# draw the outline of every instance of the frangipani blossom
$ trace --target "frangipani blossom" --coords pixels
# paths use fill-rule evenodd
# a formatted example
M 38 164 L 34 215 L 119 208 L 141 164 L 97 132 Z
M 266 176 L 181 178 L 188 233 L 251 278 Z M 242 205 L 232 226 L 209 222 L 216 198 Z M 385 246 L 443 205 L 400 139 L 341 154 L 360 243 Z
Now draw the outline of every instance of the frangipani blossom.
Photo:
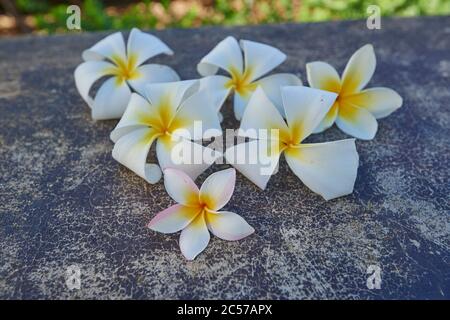
M 229 36 L 216 45 L 216 47 L 205 56 L 201 60 L 197 67 L 198 72 L 206 78 L 201 79 L 201 88 L 221 91 L 220 107 L 231 92 L 234 92 L 234 111 L 236 119 L 240 120 L 249 99 L 251 95 L 258 86 L 261 86 L 272 101 L 279 109 L 282 114 L 284 112 L 281 107 L 281 102 L 280 87 L 290 85 L 301 85 L 301 81 L 296 75 L 285 73 L 274 74 L 261 79 L 261 77 L 270 72 L 279 65 L 286 59 L 286 55 L 276 48 L 265 44 L 246 40 L 237 41 L 234 37 Z M 227 72 L 230 76 L 215 75 L 220 68 Z
M 192 260 L 207 247 L 210 239 L 210 232 L 222 239 L 230 241 L 235 241 L 246 237 L 253 233 L 254 229 L 240 216 L 235 213 L 227 211 L 218 211 L 229 202 L 234 190 L 236 174 L 235 170 L 231 168 L 214 173 L 207 178 L 199 190 L 191 178 L 181 171 L 167 167 L 164 171 L 164 181 L 165 187 L 170 197 L 178 203 L 159 213 L 151 220 L 148 226 L 152 230 L 164 233 L 174 233 L 182 230 L 180 237 L 180 248 L 183 254 L 188 260 Z
M 111 139 L 115 143 L 112 153 L 113 158 L 130 169 L 150 183 L 155 183 L 162 177 L 160 168 L 175 167 L 185 171 L 193 180 L 211 165 L 221 154 L 211 149 L 190 141 L 222 135 L 222 132 L 217 114 L 214 110 L 215 92 L 197 91 L 198 81 L 192 80 L 167 83 L 160 83 L 148 85 L 145 94 L 145 98 L 136 93 L 132 94 L 127 109 L 119 122 L 111 134 Z M 156 152 L 159 165 L 147 163 L 146 159 L 153 142 L 156 142 Z M 185 163 L 178 163 L 174 161 L 177 151 L 180 147 L 194 154 L 186 156 Z M 197 130 L 196 123 L 201 124 L 201 131 Z M 200 159 L 199 163 L 195 162 L 191 158 Z M 203 137 L 208 129 L 209 137 Z
M 97 120 L 104 119 L 113 119 L 121 117 L 130 99 L 133 90 L 143 96 L 145 85 L 150 83 L 179 81 L 179 75 L 170 67 L 158 64 L 142 64 L 149 59 L 160 54 L 172 55 L 173 51 L 159 39 L 153 35 L 144 33 L 134 27 L 130 32 L 126 48 L 122 34 L 117 32 L 108 36 L 83 52 L 82 56 L 85 61 L 76 68 L 74 75 L 77 89 L 82 97 L 91 109 L 92 118 Z M 94 99 L 89 93 L 91 88 L 96 81 L 104 77 L 110 77 L 99 88 Z
M 336 97 L 335 93 L 300 86 L 282 87 L 281 91 L 282 99 L 287 121 L 285 121 L 274 105 L 268 98 L 262 89 L 258 88 L 252 96 L 244 113 L 239 130 L 239 135 L 251 138 L 261 138 L 250 133 L 261 130 L 267 131 L 274 130 L 279 134 L 267 134 L 267 144 L 260 140 L 252 140 L 248 142 L 239 144 L 227 149 L 225 153 L 226 160 L 245 176 L 262 189 L 265 188 L 279 161 L 280 155 L 283 153 L 290 168 L 306 186 L 327 200 L 352 193 L 356 177 L 359 159 L 354 139 L 349 139 L 324 143 L 302 143 L 312 132 L 332 105 Z M 252 164 L 245 160 L 248 150 L 254 154 L 262 151 L 265 157 L 271 159 L 272 166 L 267 169 L 261 161 Z M 258 148 L 267 148 L 259 151 Z
M 311 87 L 338 93 L 338 97 L 332 107 L 315 130 L 315 132 L 320 132 L 330 127 L 335 123 L 344 132 L 357 138 L 367 140 L 373 139 L 377 131 L 378 126 L 377 119 L 384 118 L 402 106 L 402 99 L 398 93 L 389 88 L 379 87 L 363 90 L 372 77 L 376 66 L 376 59 L 372 45 L 367 44 L 355 52 L 349 60 L 341 77 L 333 67 L 327 63 L 318 61 L 306 64 L 308 81 Z

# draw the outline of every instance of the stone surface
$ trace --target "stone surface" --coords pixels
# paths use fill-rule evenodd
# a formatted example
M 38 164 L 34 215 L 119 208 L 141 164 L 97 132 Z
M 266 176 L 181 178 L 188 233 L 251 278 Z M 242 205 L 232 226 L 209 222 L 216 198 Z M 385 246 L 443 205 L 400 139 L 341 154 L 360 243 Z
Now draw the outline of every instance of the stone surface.
M 450 18 L 443 17 L 415 19 L 382 19 L 382 30 L 367 30 L 364 21 L 315 24 L 225 28 L 212 27 L 195 30 L 170 30 L 154 32 L 174 49 L 176 56 L 156 59 L 175 68 L 183 78 L 197 78 L 196 63 L 219 41 L 228 35 L 265 42 L 278 47 L 288 55 L 288 60 L 277 70 L 297 73 L 305 80 L 305 62 L 324 59 L 342 70 L 351 54 L 365 43 L 374 43 L 378 63 L 376 72 L 369 86 L 386 86 L 396 89 L 404 98 L 404 107 L 379 123 L 379 132 L 373 141 L 356 141 L 361 161 L 354 194 L 327 202 L 306 188 L 289 170 L 283 159 L 279 174 L 272 177 L 266 191 L 261 191 L 239 174 L 235 193 L 227 208 L 244 216 L 256 230 L 255 234 L 240 242 L 226 242 L 214 237 L 205 251 L 194 262 L 187 262 L 178 249 L 178 235 L 163 235 L 147 229 L 146 224 L 155 214 L 174 202 L 166 195 L 162 182 L 151 186 L 112 159 L 109 135 L 117 121 L 92 121 L 87 107 L 76 91 L 72 71 L 81 61 L 80 53 L 107 33 L 0 39 L 0 196 L 0 298 L 137 298 L 258 298 L 292 299 L 337 298 L 387 299 L 398 298 L 450 298 L 449 130 L 450 126 Z M 69 291 L 65 282 L 66 268 L 74 264 L 81 268 L 81 289 Z M 381 290 L 368 290 L 366 269 L 371 265 L 381 266 Z M 311 140 L 320 141 L 346 138 L 342 132 L 334 128 L 315 136 Z M 230 102 L 226 102 L 224 128 L 238 128 L 238 123 L 233 119 Z M 207 175 L 227 165 L 216 165 L 198 179 L 199 184 Z

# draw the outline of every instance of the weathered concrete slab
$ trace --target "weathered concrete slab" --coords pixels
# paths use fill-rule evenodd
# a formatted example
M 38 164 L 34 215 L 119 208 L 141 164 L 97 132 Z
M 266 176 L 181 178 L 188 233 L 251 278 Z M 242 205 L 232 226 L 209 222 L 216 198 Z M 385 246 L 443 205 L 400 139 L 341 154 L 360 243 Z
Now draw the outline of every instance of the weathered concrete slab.
M 374 43 L 378 62 L 377 70 L 370 86 L 394 87 L 404 98 L 404 107 L 380 123 L 379 132 L 372 142 L 357 141 L 361 164 L 354 194 L 327 203 L 308 190 L 288 169 L 283 159 L 279 173 L 272 178 L 265 193 L 239 175 L 235 194 L 227 207 L 242 215 L 258 231 L 252 236 L 240 242 L 226 242 L 214 237 L 206 250 L 193 262 L 185 261 L 178 248 L 178 235 L 164 235 L 150 231 L 144 227 L 153 215 L 173 203 L 164 190 L 162 183 L 150 185 L 113 160 L 109 135 L 117 121 L 94 122 L 75 88 L 72 72 L 81 59 L 81 51 L 103 37 L 105 33 L 43 37 L 30 37 L 0 40 L 0 242 L 0 298 L 364 298 L 450 298 L 449 129 L 450 125 L 450 17 L 382 21 L 382 30 L 371 31 L 365 28 L 365 21 L 262 27 L 223 28 L 206 28 L 198 30 L 169 30 L 156 33 L 176 51 L 175 57 L 158 59 L 174 67 L 184 79 L 196 77 L 196 62 L 227 34 L 269 43 L 285 51 L 290 58 L 277 70 L 297 72 L 305 81 L 305 62 L 325 59 L 342 70 L 349 56 L 364 43 Z M 71 264 L 79 264 L 82 274 L 81 290 L 69 291 L 65 283 L 65 269 Z M 382 270 L 381 290 L 369 290 L 366 286 L 368 265 L 379 265 Z M 322 141 L 344 138 L 345 134 L 333 129 L 312 139 Z M 238 128 L 228 102 L 223 128 Z M 222 166 L 216 166 L 200 177 L 199 182 L 207 175 Z

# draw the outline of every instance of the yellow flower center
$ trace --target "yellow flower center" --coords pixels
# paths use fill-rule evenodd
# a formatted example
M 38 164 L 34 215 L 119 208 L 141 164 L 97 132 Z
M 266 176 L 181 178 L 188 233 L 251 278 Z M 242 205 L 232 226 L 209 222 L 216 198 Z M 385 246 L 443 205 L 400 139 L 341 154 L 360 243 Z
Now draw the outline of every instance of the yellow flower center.
M 127 60 L 125 60 L 119 56 L 115 55 L 111 57 L 112 62 L 116 65 L 107 69 L 105 72 L 106 75 L 111 75 L 116 76 L 116 85 L 122 85 L 123 81 L 136 79 L 140 77 L 141 75 L 137 68 L 137 56 L 134 54 L 129 54 Z
M 232 68 L 234 67 L 230 68 L 230 73 L 232 78 L 225 84 L 226 88 L 232 88 L 238 93 L 243 96 L 245 96 L 255 90 L 257 86 L 257 84 L 250 81 L 251 73 L 252 75 L 252 70 L 248 67 L 243 74 L 234 68 Z

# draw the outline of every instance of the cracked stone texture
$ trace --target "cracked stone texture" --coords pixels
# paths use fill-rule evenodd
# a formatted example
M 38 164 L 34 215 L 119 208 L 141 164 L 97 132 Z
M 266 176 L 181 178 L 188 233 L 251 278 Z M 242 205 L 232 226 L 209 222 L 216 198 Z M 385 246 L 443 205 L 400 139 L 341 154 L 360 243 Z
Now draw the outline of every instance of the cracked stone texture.
M 352 52 L 367 43 L 373 43 L 377 57 L 377 69 L 369 85 L 395 88 L 404 99 L 404 107 L 379 122 L 379 130 L 374 141 L 356 141 L 361 161 L 354 194 L 327 202 L 304 186 L 290 171 L 283 158 L 279 173 L 272 177 L 265 192 L 238 174 L 236 190 L 227 208 L 240 214 L 257 230 L 255 234 L 239 242 L 227 242 L 213 237 L 207 249 L 192 263 L 183 259 L 178 246 L 178 234 L 166 235 L 147 230 L 146 224 L 156 213 L 174 203 L 166 193 L 162 183 L 150 185 L 112 159 L 109 134 L 118 121 L 93 121 L 74 84 L 73 70 L 81 61 L 81 52 L 108 33 L 87 33 L 45 37 L 33 36 L 0 39 L 0 196 L 0 298 L 110 299 L 173 298 L 202 299 L 211 298 L 340 299 L 450 298 L 449 130 L 450 126 L 450 17 L 410 19 L 382 19 L 382 30 L 367 30 L 364 21 L 231 28 L 213 27 L 190 30 L 154 31 L 177 53 L 172 57 L 159 57 L 156 61 L 173 66 L 184 79 L 197 77 L 196 64 L 216 43 L 228 35 L 269 43 L 285 52 L 289 59 L 276 70 L 297 73 L 306 83 L 305 62 L 327 60 L 341 72 Z M 70 291 L 65 284 L 67 267 L 75 264 L 81 268 L 81 289 Z M 371 265 L 381 266 L 381 290 L 368 290 L 366 269 Z M 334 128 L 313 137 L 309 140 L 323 141 L 347 138 L 339 129 Z M 224 107 L 225 117 L 223 128 L 237 128 L 229 100 Z M 207 175 L 227 165 L 215 165 L 197 180 L 200 184 Z

